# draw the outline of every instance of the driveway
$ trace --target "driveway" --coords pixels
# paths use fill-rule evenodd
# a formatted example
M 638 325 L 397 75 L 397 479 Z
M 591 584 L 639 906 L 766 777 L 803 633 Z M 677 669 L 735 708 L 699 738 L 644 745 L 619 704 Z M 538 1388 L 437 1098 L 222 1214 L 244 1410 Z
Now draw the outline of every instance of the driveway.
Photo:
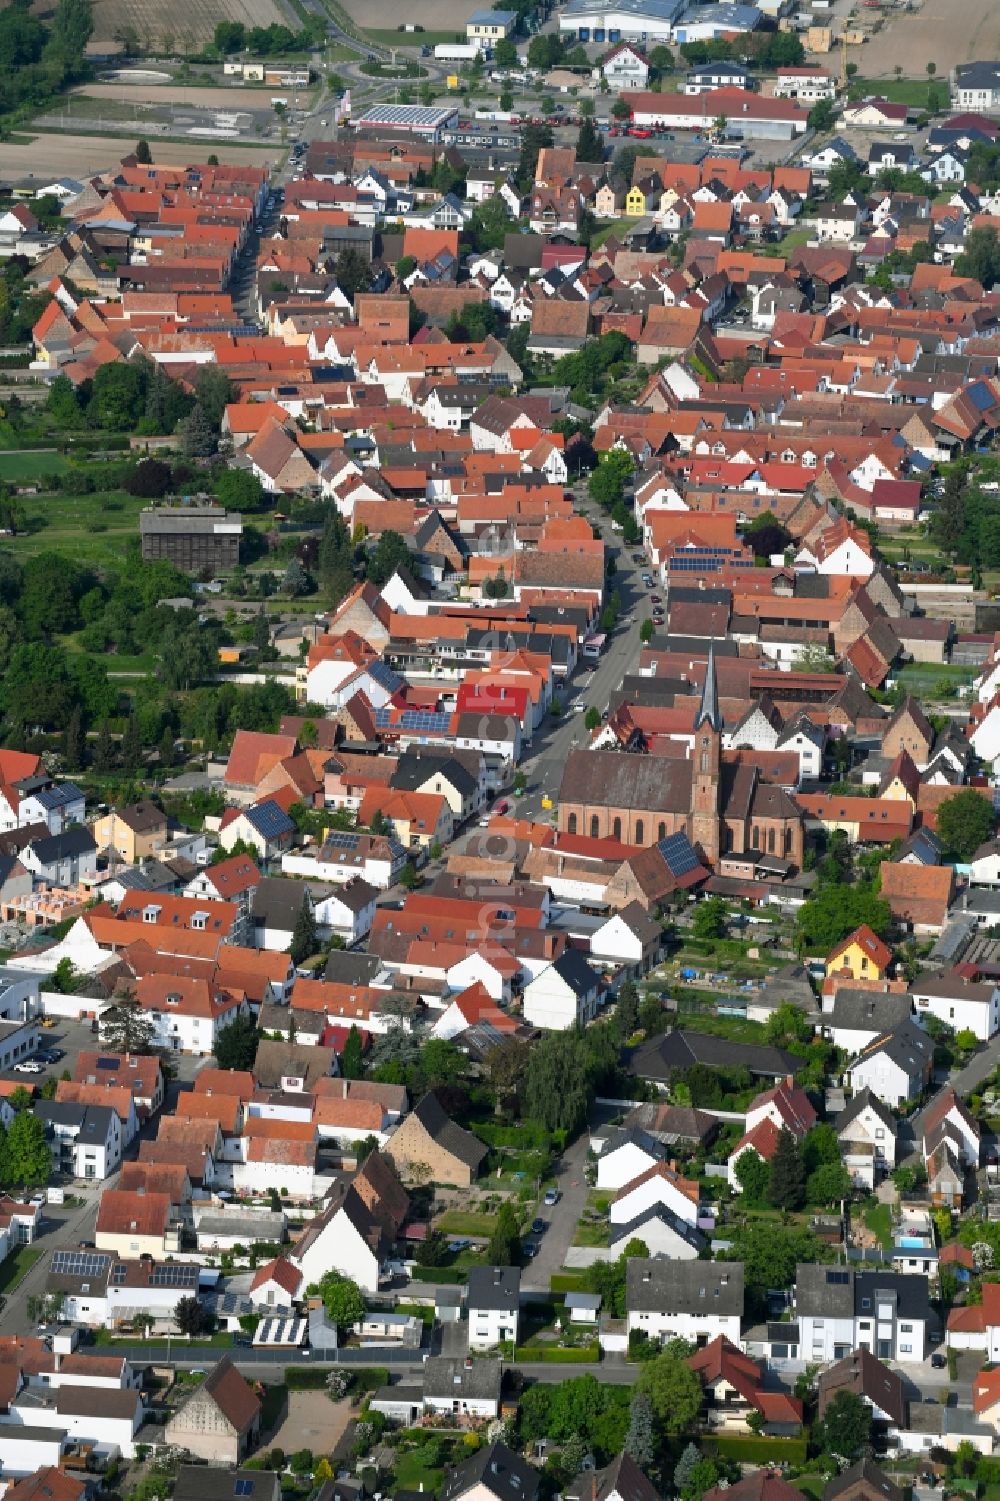
M 539 1203 L 535 1213 L 546 1222 L 546 1231 L 538 1238 L 539 1254 L 525 1267 L 522 1278 L 522 1287 L 524 1291 L 549 1292 L 551 1275 L 562 1270 L 580 1218 L 585 1207 L 589 1191 L 584 1172 L 589 1144 L 589 1131 L 585 1130 L 581 1136 L 569 1146 L 561 1158 L 555 1174 L 556 1183 L 561 1195 L 559 1202 L 550 1209 Z

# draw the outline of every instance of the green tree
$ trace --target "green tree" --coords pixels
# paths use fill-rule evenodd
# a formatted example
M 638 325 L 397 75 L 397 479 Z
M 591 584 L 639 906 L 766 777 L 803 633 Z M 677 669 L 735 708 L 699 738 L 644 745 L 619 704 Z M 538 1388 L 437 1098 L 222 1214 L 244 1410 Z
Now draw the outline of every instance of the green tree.
M 775 1207 L 789 1211 L 800 1210 L 805 1200 L 805 1175 L 798 1143 L 790 1130 L 784 1125 L 779 1133 L 771 1165 L 768 1199 Z
M 577 157 L 579 161 L 590 163 L 602 163 L 604 158 L 604 149 L 602 136 L 591 117 L 587 116 L 583 120 L 577 139 Z
M 340 1063 L 341 1072 L 345 1079 L 359 1079 L 363 1077 L 363 1050 L 361 1036 L 356 1024 L 352 1023 L 343 1047 Z
M 638 1390 L 631 1398 L 629 1412 L 629 1426 L 624 1445 L 625 1450 L 642 1470 L 649 1471 L 655 1462 L 657 1449 L 653 1408 L 649 1396 Z
M 872 1411 L 864 1400 L 852 1391 L 840 1390 L 833 1397 L 813 1431 L 814 1440 L 821 1451 L 834 1454 L 850 1463 L 861 1457 L 871 1442 Z
M 226 406 L 235 399 L 236 393 L 224 367 L 214 363 L 199 365 L 194 384 L 196 401 L 213 431 L 218 432 L 221 426 Z
M 148 140 L 144 138 L 140 138 L 137 143 L 135 150 L 136 161 L 142 165 L 148 165 L 152 163 L 152 154 Z
M 221 1069 L 243 1072 L 249 1071 L 253 1066 L 261 1035 L 252 1016 L 239 1016 L 220 1030 L 217 1035 L 214 1050 L 216 1061 Z
M 63 755 L 67 768 L 71 770 L 79 770 L 83 768 L 85 756 L 85 741 L 82 714 L 79 704 L 73 709 L 68 722 L 63 743 Z
M 383 587 L 393 575 L 398 567 L 408 565 L 412 562 L 411 554 L 404 539 L 398 532 L 388 529 L 382 533 L 375 547 L 368 557 L 368 578 L 379 588 Z
M 648 1397 L 654 1414 L 666 1436 L 674 1436 L 683 1433 L 693 1426 L 701 1410 L 703 1396 L 701 1383 L 697 1375 L 683 1359 L 668 1353 L 664 1353 L 643 1365 L 635 1389 Z
M 797 932 L 800 940 L 807 952 L 826 954 L 843 938 L 860 925 L 867 924 L 881 937 L 888 932 L 891 917 L 888 902 L 858 886 L 828 886 L 822 888 L 801 907 L 797 916 Z
M 337 285 L 346 296 L 352 299 L 360 292 L 368 292 L 372 283 L 372 274 L 370 262 L 358 251 L 349 248 L 340 252 L 334 264 L 334 275 Z
M 407 860 L 400 873 L 399 880 L 399 884 L 406 890 L 414 890 L 419 882 L 419 876 L 412 860 Z
M 639 1025 L 639 996 L 637 988 L 633 982 L 627 980 L 619 988 L 615 1009 L 614 1019 L 620 1038 L 626 1039 L 634 1034 Z
M 128 719 L 121 743 L 121 762 L 124 769 L 129 772 L 134 771 L 140 764 L 142 757 L 142 745 L 138 720 L 136 714 L 131 714 Z
M 181 442 L 181 448 L 186 457 L 193 458 L 207 457 L 214 453 L 218 443 L 217 436 L 202 406 L 196 402 L 187 415 L 178 422 L 176 430 Z
M 7 1182 L 21 1187 L 46 1183 L 51 1173 L 51 1153 L 45 1137 L 44 1122 L 27 1110 L 17 1113 L 7 1130 L 3 1156 Z
M 618 121 L 623 121 L 629 119 L 631 115 L 631 107 L 623 97 L 620 97 L 614 101 L 611 110 L 612 116 Z
M 805 1191 L 807 1203 L 826 1207 L 830 1206 L 850 1197 L 851 1189 L 851 1178 L 841 1162 L 827 1162 L 816 1168 L 807 1178 Z
M 955 275 L 974 278 L 988 291 L 1000 277 L 1000 239 L 994 226 L 983 226 L 970 231 L 966 238 L 963 252 L 954 260 Z
M 317 951 L 319 945 L 312 902 L 305 896 L 299 911 L 288 952 L 294 964 L 298 966 Z
M 682 1452 L 675 1466 L 673 1474 L 674 1487 L 679 1495 L 685 1496 L 689 1493 L 695 1471 L 702 1461 L 702 1456 L 696 1444 L 689 1442 Z
M 945 800 L 939 807 L 937 818 L 937 830 L 947 856 L 960 861 L 968 861 L 978 848 L 993 836 L 996 821 L 992 803 L 975 789 L 966 789 Z
M 197 1296 L 191 1295 L 179 1299 L 175 1307 L 173 1318 L 174 1323 L 181 1334 L 190 1337 L 199 1337 L 209 1332 L 215 1322 L 208 1310 Z
M 144 1054 L 150 1051 L 155 1031 L 153 1023 L 149 1019 L 135 996 L 127 992 L 102 1011 L 100 1017 L 100 1032 L 102 1044 L 108 1051 L 123 1054 Z
M 770 1182 L 771 1172 L 769 1164 L 761 1158 L 755 1150 L 748 1148 L 741 1153 L 737 1160 L 734 1172 L 747 1204 L 754 1207 L 762 1205 L 766 1201 Z
M 647 618 L 642 621 L 640 629 L 640 639 L 644 644 L 649 642 L 653 637 L 655 633 L 655 626 L 652 618 Z
M 319 1280 L 318 1289 L 328 1319 L 341 1331 L 348 1330 L 363 1317 L 365 1310 L 364 1296 L 355 1282 L 337 1271 L 330 1270 Z
M 486 1250 L 486 1262 L 494 1266 L 517 1266 L 520 1262 L 520 1227 L 515 1210 L 509 1201 L 504 1201 L 497 1212 L 492 1231 Z
M 712 940 L 722 937 L 725 933 L 727 910 L 724 898 L 716 896 L 702 899 L 697 906 L 692 919 L 691 930 L 694 937 L 700 940 Z

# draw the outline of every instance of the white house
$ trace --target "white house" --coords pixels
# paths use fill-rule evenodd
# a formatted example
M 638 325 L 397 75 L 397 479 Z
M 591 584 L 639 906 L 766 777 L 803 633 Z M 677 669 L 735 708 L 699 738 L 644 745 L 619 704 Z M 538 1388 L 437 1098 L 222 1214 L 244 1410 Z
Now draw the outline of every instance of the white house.
M 902 1105 L 918 1096 L 930 1078 L 933 1060 L 933 1042 L 914 1022 L 905 1022 L 893 1032 L 882 1036 L 864 1052 L 850 1068 L 849 1076 L 853 1093 L 868 1087 L 877 1098 L 890 1105 Z
M 995 888 L 1000 887 L 1000 841 L 991 840 L 977 848 L 969 863 L 969 879 L 971 884 Z
M 641 1332 L 654 1340 L 680 1337 L 702 1346 L 721 1334 L 738 1345 L 744 1305 L 744 1268 L 742 1263 L 693 1261 L 679 1262 L 632 1258 L 627 1262 L 626 1285 L 627 1332 Z
M 501 1364 L 500 1360 L 478 1359 L 472 1362 L 440 1356 L 429 1356 L 423 1363 L 423 1411 L 451 1418 L 455 1416 L 483 1419 L 494 1419 L 499 1415 L 501 1396 Z
M 841 1359 L 860 1347 L 882 1359 L 919 1364 L 926 1356 L 927 1326 L 931 1318 L 927 1279 L 925 1275 L 879 1271 L 857 1271 L 852 1267 L 801 1264 L 797 1267 L 795 1304 L 799 1322 L 801 1359 L 820 1364 Z
M 957 1031 L 968 1030 L 973 1032 L 979 1041 L 988 1041 L 1000 1028 L 1000 986 L 993 980 L 983 980 L 955 968 L 939 974 L 928 972 L 917 977 L 912 988 L 918 1018 L 931 1014 Z
M 601 980 L 576 949 L 567 948 L 560 957 L 543 970 L 525 986 L 523 997 L 523 1015 L 526 1023 L 548 1030 L 567 1030 L 577 1025 L 586 1026 L 597 1014 Z
M 856 1186 L 873 1191 L 878 1181 L 896 1166 L 897 1127 L 895 1117 L 866 1087 L 853 1097 L 835 1121 L 842 1161 Z
M 380 1272 L 385 1259 L 378 1236 L 372 1245 L 372 1219 L 356 1189 L 349 1188 L 334 1199 L 327 1209 L 309 1223 L 290 1253 L 290 1260 L 301 1273 L 305 1286 L 318 1281 L 326 1271 L 335 1270 L 350 1278 L 366 1293 L 378 1291 Z
M 473 1349 L 489 1349 L 509 1341 L 516 1345 L 518 1340 L 520 1289 L 520 1269 L 515 1267 L 479 1266 L 469 1268 L 467 1303 L 469 1347 Z
M 642 1212 L 633 1220 L 623 1223 L 611 1223 L 609 1231 L 609 1253 L 616 1258 L 633 1239 L 638 1239 L 646 1246 L 651 1257 L 661 1257 L 677 1261 L 697 1259 L 706 1244 L 705 1238 L 694 1226 L 674 1217 L 662 1204 Z
M 889 993 L 876 990 L 860 990 L 841 985 L 832 996 L 823 996 L 823 1034 L 850 1056 L 856 1056 L 876 1042 L 879 1038 L 912 1017 L 913 1006 L 910 994 Z
M 80 1104 L 67 1101 L 45 1100 L 35 1103 L 34 1113 L 43 1122 L 52 1153 L 54 1169 L 77 1178 L 100 1181 L 116 1172 L 121 1163 L 124 1143 L 122 1124 L 116 1110 L 106 1106 Z
M 318 935 L 325 941 L 334 936 L 340 936 L 348 948 L 357 943 L 371 930 L 379 892 L 361 877 L 357 877 L 333 891 L 315 896 L 314 913 Z
M 97 847 L 90 829 L 83 824 L 76 824 L 43 838 L 32 841 L 21 850 L 18 857 L 22 865 L 32 874 L 36 881 L 63 888 L 73 887 L 93 878 L 97 871 Z
M 638 976 L 646 972 L 656 962 L 662 941 L 662 929 L 638 902 L 632 902 L 623 910 L 612 915 L 591 935 L 590 950 L 593 959 L 619 966 L 630 975 Z
M 665 1154 L 664 1148 L 653 1138 L 638 1130 L 611 1129 L 605 1132 L 597 1160 L 597 1189 L 620 1189 L 661 1161 Z
M 639 47 L 623 41 L 608 53 L 601 64 L 601 71 L 604 80 L 614 93 L 647 88 L 649 79 L 650 67 L 645 57 Z
M 670 1163 L 658 1162 L 647 1167 L 620 1188 L 610 1206 L 609 1219 L 612 1226 L 626 1224 L 653 1210 L 663 1209 L 676 1219 L 690 1226 L 696 1226 L 699 1216 L 699 1190 L 696 1182 L 685 1178 Z

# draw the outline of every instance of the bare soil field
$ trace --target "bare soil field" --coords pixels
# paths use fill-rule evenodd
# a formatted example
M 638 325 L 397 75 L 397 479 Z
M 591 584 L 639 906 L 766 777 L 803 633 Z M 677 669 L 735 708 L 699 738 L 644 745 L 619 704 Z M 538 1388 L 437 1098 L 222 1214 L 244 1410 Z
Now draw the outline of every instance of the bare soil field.
M 129 26 L 135 29 L 146 51 L 171 53 L 180 46 L 196 48 L 211 40 L 218 20 L 241 21 L 248 26 L 277 24 L 287 24 L 298 30 L 298 21 L 290 7 L 286 8 L 279 0 L 186 0 L 179 5 L 166 0 L 97 0 L 93 7 L 94 21 L 93 40 L 99 42 L 113 40 L 120 28 Z
M 865 77 L 893 76 L 896 65 L 901 66 L 904 76 L 924 78 L 926 63 L 935 61 L 937 79 L 946 79 L 949 71 L 955 64 L 996 56 L 1000 47 L 1000 9 L 995 0 L 926 0 L 920 9 L 911 14 L 899 13 L 861 49 L 852 49 L 852 59 L 858 62 L 860 74 Z
M 201 87 L 175 83 L 157 86 L 108 82 L 110 83 L 89 83 L 71 91 L 91 98 L 127 103 L 141 103 L 149 105 L 186 106 L 211 109 L 254 111 L 270 111 L 272 98 L 276 94 L 273 89 L 234 87 Z
M 65 175 L 79 178 L 115 166 L 131 148 L 129 140 L 43 133 L 26 145 L 3 143 L 0 147 L 0 166 L 5 174 L 53 178 Z M 283 153 L 280 147 L 242 147 L 237 143 L 214 139 L 210 140 L 193 140 L 190 144 L 151 142 L 154 161 L 171 164 L 184 164 L 204 161 L 209 152 L 214 152 L 221 162 L 273 165 Z
M 422 25 L 427 31 L 464 32 L 465 22 L 457 20 L 454 0 L 413 0 L 406 6 L 404 14 L 398 0 L 342 0 L 343 7 L 359 26 L 376 31 L 393 30 L 403 21 Z M 420 45 L 421 37 L 417 35 L 401 34 L 400 45 Z

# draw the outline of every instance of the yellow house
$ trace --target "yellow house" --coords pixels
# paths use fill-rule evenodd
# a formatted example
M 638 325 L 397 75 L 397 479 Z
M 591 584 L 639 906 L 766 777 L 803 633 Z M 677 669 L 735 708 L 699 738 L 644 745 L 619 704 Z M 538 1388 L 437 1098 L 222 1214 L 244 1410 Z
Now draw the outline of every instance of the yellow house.
M 826 977 L 850 978 L 856 980 L 883 980 L 892 961 L 892 952 L 868 925 L 862 925 L 840 942 L 828 956 L 825 962 Z
M 478 10 L 468 18 L 466 26 L 467 41 L 480 43 L 483 47 L 493 47 L 497 41 L 508 38 L 514 31 L 518 18 L 518 12 L 498 9 L 496 10 Z
M 647 196 L 640 184 L 635 184 L 630 188 L 625 201 L 625 213 L 627 217 L 641 218 L 647 213 Z
M 895 758 L 884 774 L 877 793 L 880 798 L 908 802 L 912 808 L 916 809 L 920 783 L 920 775 L 909 753 L 904 749 Z
M 153 856 L 166 842 L 168 835 L 167 816 L 160 807 L 148 800 L 143 801 L 109 812 L 95 822 L 92 831 L 98 851 L 114 849 L 118 859 L 127 863 L 134 863 Z

